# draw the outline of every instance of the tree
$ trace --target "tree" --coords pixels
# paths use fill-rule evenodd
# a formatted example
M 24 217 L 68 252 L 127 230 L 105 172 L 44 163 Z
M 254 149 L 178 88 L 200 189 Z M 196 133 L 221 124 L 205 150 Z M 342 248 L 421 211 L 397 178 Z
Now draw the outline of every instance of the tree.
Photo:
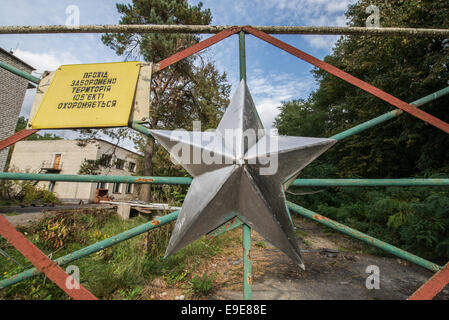
M 230 87 L 226 81 L 226 73 L 221 74 L 215 69 L 214 64 L 201 56 L 197 55 L 183 60 L 164 70 L 153 75 L 151 93 L 151 115 L 149 122 L 150 128 L 161 128 L 168 129 L 179 128 L 192 129 L 192 120 L 201 120 L 203 130 L 216 126 L 228 101 Z M 133 0 L 132 4 L 117 4 L 117 10 L 121 15 L 120 24 L 171 24 L 202 25 L 209 24 L 212 19 L 210 9 L 202 9 L 202 3 L 190 6 L 186 0 Z M 199 35 L 173 34 L 122 34 L 116 33 L 103 35 L 102 39 L 105 44 L 127 59 L 141 55 L 145 61 L 157 62 L 200 41 Z M 154 174 L 154 156 L 158 151 L 159 146 L 155 144 L 153 139 L 143 139 L 139 136 L 135 141 L 144 154 L 144 169 L 143 174 L 150 176 Z M 142 185 L 141 200 L 151 201 L 151 190 L 149 185 Z
M 326 57 L 325 61 L 407 102 L 413 101 L 447 86 L 449 78 L 449 39 L 394 36 L 385 37 L 365 36 L 343 36 L 337 42 L 331 55 Z M 449 170 L 447 163 L 449 156 L 449 140 L 447 134 L 406 113 L 399 117 L 345 140 L 334 147 L 329 154 L 337 166 L 339 175 L 343 177 L 357 176 L 369 178 L 394 177 L 406 177 L 432 170 Z M 304 102 L 293 101 L 283 104 L 281 114 L 277 120 L 279 132 L 286 133 L 298 131 L 302 134 L 330 136 L 396 108 L 322 70 L 315 69 L 313 73 L 320 87 Z M 448 14 L 449 8 L 444 1 L 416 0 L 384 1 L 361 0 L 350 7 L 346 14 L 351 26 L 364 26 L 367 16 L 364 9 L 371 4 L 379 6 L 381 17 L 381 27 L 449 28 Z M 449 114 L 446 109 L 449 100 L 446 96 L 422 107 L 425 111 L 449 123 Z M 301 117 L 290 117 L 294 108 Z M 296 130 L 291 129 L 295 120 Z M 310 125 L 309 121 L 314 121 L 314 125 Z
M 419 188 L 390 187 L 386 188 L 328 188 L 323 192 L 298 196 L 289 194 L 289 199 L 328 217 L 431 260 L 446 263 L 449 257 L 449 193 L 445 187 Z M 405 113 L 400 116 L 340 142 L 301 172 L 301 177 L 326 178 L 360 178 L 447 177 L 449 170 L 449 136 L 444 132 Z M 326 57 L 325 61 L 407 102 L 411 102 L 448 86 L 449 74 L 449 39 L 389 36 L 385 37 L 363 36 L 344 36 L 339 39 L 330 55 Z M 315 69 L 313 73 L 319 86 L 307 99 L 284 102 L 275 124 L 281 134 L 328 137 L 396 108 L 375 97 L 321 70 Z M 364 9 L 372 4 L 380 7 L 381 27 L 440 28 L 449 28 L 449 8 L 445 1 L 415 0 L 384 1 L 380 0 L 360 0 L 346 11 L 350 26 L 364 26 L 367 16 Z M 427 112 L 449 123 L 448 104 L 449 100 L 447 96 L 421 107 Z

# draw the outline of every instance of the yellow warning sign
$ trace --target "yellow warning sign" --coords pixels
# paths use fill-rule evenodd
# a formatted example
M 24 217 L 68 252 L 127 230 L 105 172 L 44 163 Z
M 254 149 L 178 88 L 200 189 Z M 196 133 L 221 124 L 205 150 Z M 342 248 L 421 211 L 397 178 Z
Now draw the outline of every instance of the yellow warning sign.
M 120 62 L 114 63 L 67 65 L 61 66 L 56 72 L 33 118 L 30 123 L 33 129 L 82 128 L 127 126 L 134 98 L 140 67 L 140 62 Z

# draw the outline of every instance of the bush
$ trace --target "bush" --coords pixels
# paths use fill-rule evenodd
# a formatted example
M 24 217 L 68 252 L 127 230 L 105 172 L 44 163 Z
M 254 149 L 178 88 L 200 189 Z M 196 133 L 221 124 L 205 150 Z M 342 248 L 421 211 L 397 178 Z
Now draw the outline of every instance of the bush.
M 35 182 L 29 181 L 0 181 L 0 197 L 3 202 L 7 204 L 20 204 L 27 205 L 39 203 L 41 204 L 52 205 L 58 202 L 56 195 L 42 187 L 35 185 Z
M 390 187 L 386 188 L 330 188 L 324 192 L 310 195 L 298 196 L 288 196 L 292 201 L 321 214 L 384 241 L 427 259 L 444 264 L 449 260 L 449 193 L 446 187 Z M 370 251 L 380 253 L 379 250 L 370 249 Z
M 210 278 L 206 273 L 201 277 L 197 276 L 193 277 L 190 281 L 190 285 L 189 289 L 194 293 L 200 295 L 204 295 L 208 293 L 209 293 L 212 288 L 212 284 L 213 280 L 211 276 Z

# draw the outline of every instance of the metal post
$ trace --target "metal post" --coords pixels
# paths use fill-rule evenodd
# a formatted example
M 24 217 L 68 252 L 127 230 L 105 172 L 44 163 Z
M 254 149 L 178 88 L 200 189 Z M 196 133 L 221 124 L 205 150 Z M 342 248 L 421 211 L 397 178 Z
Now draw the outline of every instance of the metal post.
M 250 257 L 251 245 L 251 228 L 247 225 L 243 223 L 242 230 L 243 258 L 244 267 L 243 274 L 243 298 L 246 300 L 252 300 L 252 266 Z M 242 30 L 239 34 L 239 58 L 240 76 L 240 80 L 246 80 L 246 61 L 245 38 L 245 34 Z
M 242 228 L 243 256 L 244 270 L 243 275 L 244 279 L 243 280 L 243 296 L 244 300 L 252 300 L 252 268 L 250 252 L 251 250 L 251 229 L 248 225 L 244 224 Z
M 358 125 L 354 127 L 337 134 L 329 138 L 335 139 L 340 141 L 341 140 L 351 136 L 357 134 L 374 126 L 396 117 L 402 114 L 404 112 L 398 109 L 389 112 Z M 410 103 L 412 105 L 419 107 L 425 104 L 435 100 L 445 95 L 449 94 L 449 86 L 443 89 Z
M 54 260 L 59 266 L 67 264 L 71 262 L 87 256 L 93 253 L 97 252 L 144 233 L 156 228 L 158 228 L 172 221 L 176 220 L 179 214 L 179 210 L 155 219 L 151 221 L 101 241 L 93 244 Z M 42 272 L 35 268 L 31 268 L 4 280 L 0 281 L 0 289 L 2 289 L 32 277 Z
M 145 24 L 133 24 L 131 25 L 80 25 L 75 28 L 64 25 L 40 26 L 0 26 L 0 34 L 41 34 L 45 33 L 49 34 L 54 33 L 173 33 L 196 34 L 215 34 L 219 32 L 231 28 L 227 25 L 167 25 Z M 312 26 L 254 26 L 252 27 L 269 34 L 304 34 L 315 35 L 319 34 L 324 35 L 358 35 L 381 36 L 397 36 L 420 37 L 449 37 L 449 29 L 411 28 L 391 28 L 387 27 L 377 28 L 355 27 Z M 232 26 L 242 28 L 246 26 Z
M 326 217 L 288 201 L 286 203 L 290 210 L 305 217 L 313 220 L 319 223 L 357 239 L 382 250 L 423 267 L 431 271 L 435 272 L 439 271 L 442 267 L 434 263 L 412 254 L 406 251 L 375 238 Z
M 379 187 L 400 186 L 404 187 L 437 186 L 449 186 L 449 179 L 445 178 L 437 179 L 430 179 L 408 178 L 403 178 L 401 179 L 298 179 L 294 180 L 291 186 L 302 187 Z
M 0 61 L 0 67 L 11 72 L 12 73 L 28 80 L 31 82 L 38 84 L 39 84 L 40 80 L 40 79 L 28 73 L 8 64 L 4 62 Z

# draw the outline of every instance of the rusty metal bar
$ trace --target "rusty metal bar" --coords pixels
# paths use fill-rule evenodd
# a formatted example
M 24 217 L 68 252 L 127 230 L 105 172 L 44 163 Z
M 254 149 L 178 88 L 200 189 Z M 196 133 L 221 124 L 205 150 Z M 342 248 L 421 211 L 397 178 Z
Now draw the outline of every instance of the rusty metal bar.
M 212 239 L 228 231 L 230 231 L 242 225 L 243 223 L 241 219 L 240 220 L 237 216 L 235 217 L 219 227 L 206 235 L 208 239 Z
M 417 256 L 399 248 L 380 240 L 333 220 L 288 201 L 286 203 L 290 210 L 305 217 L 331 228 L 342 233 L 362 241 L 405 260 L 412 262 L 434 272 L 438 272 L 442 267 L 434 263 Z
M 0 34 L 40 34 L 63 33 L 174 33 L 197 34 L 215 34 L 231 27 L 241 28 L 245 26 L 229 26 L 225 25 L 221 26 L 201 25 L 155 25 L 149 24 L 141 25 L 136 24 L 132 25 L 82 25 L 75 27 L 70 27 L 63 25 L 37 26 L 0 26 Z M 348 35 L 393 36 L 437 37 L 449 37 L 449 29 L 411 28 L 404 28 L 390 27 L 382 28 L 348 27 L 315 26 L 254 26 L 252 27 L 269 34 L 287 34 L 320 35 Z
M 57 265 L 61 266 L 82 258 L 94 253 L 115 245 L 119 243 L 132 238 L 141 234 L 162 226 L 172 221 L 176 220 L 179 214 L 179 210 L 155 219 L 151 221 L 101 241 L 96 243 L 59 258 L 54 261 Z M 32 277 L 40 273 L 40 271 L 36 268 L 32 268 L 15 275 L 7 279 L 0 281 L 0 289 L 2 289 Z
M 250 253 L 251 251 L 251 228 L 246 224 L 242 224 L 242 238 L 243 260 L 243 300 L 252 300 L 252 265 Z M 245 38 L 245 34 L 242 30 L 239 33 L 239 62 L 240 80 L 246 81 L 246 55 Z
M 21 140 L 26 138 L 31 135 L 39 131 L 40 130 L 34 129 L 24 129 L 18 132 L 17 132 L 11 136 L 1 141 L 0 142 L 0 150 L 1 150 Z
M 330 138 L 338 140 L 342 140 L 346 138 L 364 131 L 376 125 L 385 122 L 400 115 L 404 112 L 399 109 L 391 111 L 351 128 L 346 130 L 331 137 Z M 449 86 L 443 89 L 410 103 L 412 105 L 418 107 L 435 100 L 445 95 L 449 94 Z
M 408 300 L 430 300 L 434 298 L 438 293 L 442 291 L 449 282 L 449 263 L 444 266 L 444 268 L 435 274 L 425 283 L 411 296 L 410 296 Z
M 230 27 L 232 28 L 225 29 L 217 34 L 200 42 L 189 47 L 179 52 L 178 52 L 154 65 L 156 66 L 154 72 L 160 71 L 173 64 L 194 54 L 217 43 L 226 38 L 240 31 L 242 29 L 238 27 Z
M 67 280 L 73 280 L 70 282 L 77 282 L 66 273 L 55 263 L 51 260 L 22 234 L 15 229 L 4 217 L 0 215 L 0 234 L 34 265 L 59 287 L 71 297 L 77 300 L 98 300 L 95 296 L 80 284 L 74 285 L 74 288 L 68 288 L 67 284 Z
M 26 79 L 36 84 L 39 84 L 40 80 L 40 78 L 38 78 L 26 72 L 15 67 L 4 62 L 0 61 L 0 67 L 11 72 L 12 73 L 16 75 Z
M 406 112 L 448 133 L 449 133 L 449 124 L 403 101 L 351 75 L 336 67 L 314 57 L 278 39 L 251 27 L 244 27 L 244 31 L 245 31 L 301 59 L 357 87 Z
M 297 205 L 287 201 L 286 203 L 290 210 L 340 232 L 374 246 L 385 251 L 435 272 L 439 271 L 442 267 L 438 265 L 377 239 L 330 219 Z M 177 211 L 142 225 L 126 231 L 122 233 L 79 250 L 55 260 L 58 265 L 63 265 L 124 241 L 175 220 L 179 216 L 179 211 Z M 7 279 L 0 281 L 0 289 L 4 288 L 32 277 L 40 273 L 35 267 L 20 273 Z M 232 221 L 231 223 L 227 228 L 232 228 Z M 234 220 L 239 222 L 239 219 Z M 216 237 L 218 234 L 214 234 Z

